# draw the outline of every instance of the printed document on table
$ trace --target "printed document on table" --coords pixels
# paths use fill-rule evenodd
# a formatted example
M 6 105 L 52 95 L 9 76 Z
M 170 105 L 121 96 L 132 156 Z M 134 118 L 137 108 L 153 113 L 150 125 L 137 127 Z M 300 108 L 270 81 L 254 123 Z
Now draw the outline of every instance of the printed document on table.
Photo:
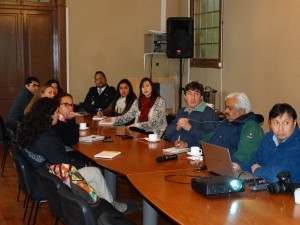
M 173 147 L 164 149 L 163 150 L 164 153 L 168 153 L 177 154 L 187 152 L 191 149 L 187 148 L 178 148 Z
M 104 136 L 94 135 L 88 135 L 90 136 L 80 137 L 79 140 L 81 142 L 91 142 L 100 141 L 104 140 L 105 137 Z
M 93 120 L 97 120 L 101 121 L 105 119 L 105 117 L 103 116 L 93 116 L 92 120 L 93 118 Z

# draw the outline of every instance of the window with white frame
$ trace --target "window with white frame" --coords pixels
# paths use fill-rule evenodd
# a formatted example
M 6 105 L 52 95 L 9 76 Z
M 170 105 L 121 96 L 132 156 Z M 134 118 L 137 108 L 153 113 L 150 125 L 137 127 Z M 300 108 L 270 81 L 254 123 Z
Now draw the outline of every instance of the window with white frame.
M 191 17 L 193 17 L 194 23 L 194 56 L 191 60 L 191 67 L 204 67 L 219 68 L 221 67 L 222 37 L 222 6 L 223 0 L 190 0 L 191 8 Z

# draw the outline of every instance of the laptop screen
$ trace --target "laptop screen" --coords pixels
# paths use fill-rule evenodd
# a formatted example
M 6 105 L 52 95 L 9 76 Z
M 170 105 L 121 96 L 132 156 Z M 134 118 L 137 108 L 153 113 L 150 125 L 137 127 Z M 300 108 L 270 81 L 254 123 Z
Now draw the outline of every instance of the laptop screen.
M 207 168 L 208 171 L 211 172 L 221 175 L 226 176 L 235 177 L 235 175 L 232 166 L 230 154 L 228 149 L 223 147 L 211 144 L 205 142 L 201 142 L 203 152 L 205 161 Z
M 232 163 L 229 150 L 230 149 L 219 146 L 211 144 L 205 142 L 201 142 L 203 154 L 204 154 L 204 158 L 207 168 L 208 171 L 217 174 L 224 176 L 234 177 L 237 178 L 247 181 L 251 181 L 255 179 L 257 180 L 261 180 L 262 179 L 256 176 L 251 173 L 240 171 L 235 171 L 232 167 Z

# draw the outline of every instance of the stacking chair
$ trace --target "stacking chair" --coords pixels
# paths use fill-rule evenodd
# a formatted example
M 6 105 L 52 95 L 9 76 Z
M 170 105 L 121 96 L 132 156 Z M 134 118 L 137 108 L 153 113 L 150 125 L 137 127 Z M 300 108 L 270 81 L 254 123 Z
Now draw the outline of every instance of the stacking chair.
M 32 214 L 35 207 L 33 223 L 31 224 L 35 225 L 39 207 L 43 203 L 48 201 L 43 197 L 39 196 L 35 193 L 34 194 L 33 184 L 34 186 L 32 171 L 31 173 L 30 168 L 27 162 L 23 156 L 19 151 L 13 151 L 12 157 L 17 170 L 18 177 L 20 186 L 19 187 L 24 191 L 26 195 L 24 205 L 25 205 L 25 209 L 22 221 L 22 224 L 24 224 L 26 219 L 27 211 L 29 207 L 29 200 L 33 201 L 32 202 L 32 203 L 28 220 L 28 225 L 30 225 L 31 219 Z
M 9 151 L 10 146 L 9 137 L 6 131 L 6 127 L 3 119 L 1 115 L 0 117 L 0 140 L 4 145 L 4 151 L 1 166 L 1 176 L 3 176 L 5 166 L 7 155 Z
M 17 142 L 15 135 L 13 131 L 7 128 L 7 136 L 9 140 L 9 146 L 10 144 L 12 148 L 11 152 L 16 151 L 18 151 L 20 148 L 19 144 Z M 21 188 L 19 183 L 19 188 L 17 197 L 17 201 L 20 201 L 20 196 Z M 3 167 L 5 166 L 5 162 L 4 160 Z M 7 155 L 8 150 L 7 152 L 6 150 L 6 155 Z M 5 161 L 6 159 L 6 158 L 5 156 Z M 2 173 L 3 175 L 3 170 Z
M 62 186 L 58 188 L 58 193 L 63 209 L 66 221 L 68 225 L 97 225 L 96 218 L 95 220 L 94 213 L 87 202 L 78 196 L 77 196 L 70 191 L 72 190 L 68 190 L 64 187 Z
M 43 168 L 39 170 L 39 177 L 42 183 L 45 190 L 46 195 L 51 213 L 56 219 L 55 221 L 55 225 L 57 225 L 60 219 L 64 219 L 64 215 L 63 210 L 58 194 L 58 188 L 64 185 L 65 185 L 58 177 L 52 174 L 45 169 Z

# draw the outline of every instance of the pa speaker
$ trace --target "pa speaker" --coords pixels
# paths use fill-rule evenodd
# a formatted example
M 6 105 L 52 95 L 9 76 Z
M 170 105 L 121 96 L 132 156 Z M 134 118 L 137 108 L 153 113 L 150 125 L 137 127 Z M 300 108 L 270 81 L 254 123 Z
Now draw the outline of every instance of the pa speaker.
M 189 17 L 171 17 L 167 19 L 167 56 L 170 58 L 189 58 L 193 57 L 194 32 L 193 20 Z

